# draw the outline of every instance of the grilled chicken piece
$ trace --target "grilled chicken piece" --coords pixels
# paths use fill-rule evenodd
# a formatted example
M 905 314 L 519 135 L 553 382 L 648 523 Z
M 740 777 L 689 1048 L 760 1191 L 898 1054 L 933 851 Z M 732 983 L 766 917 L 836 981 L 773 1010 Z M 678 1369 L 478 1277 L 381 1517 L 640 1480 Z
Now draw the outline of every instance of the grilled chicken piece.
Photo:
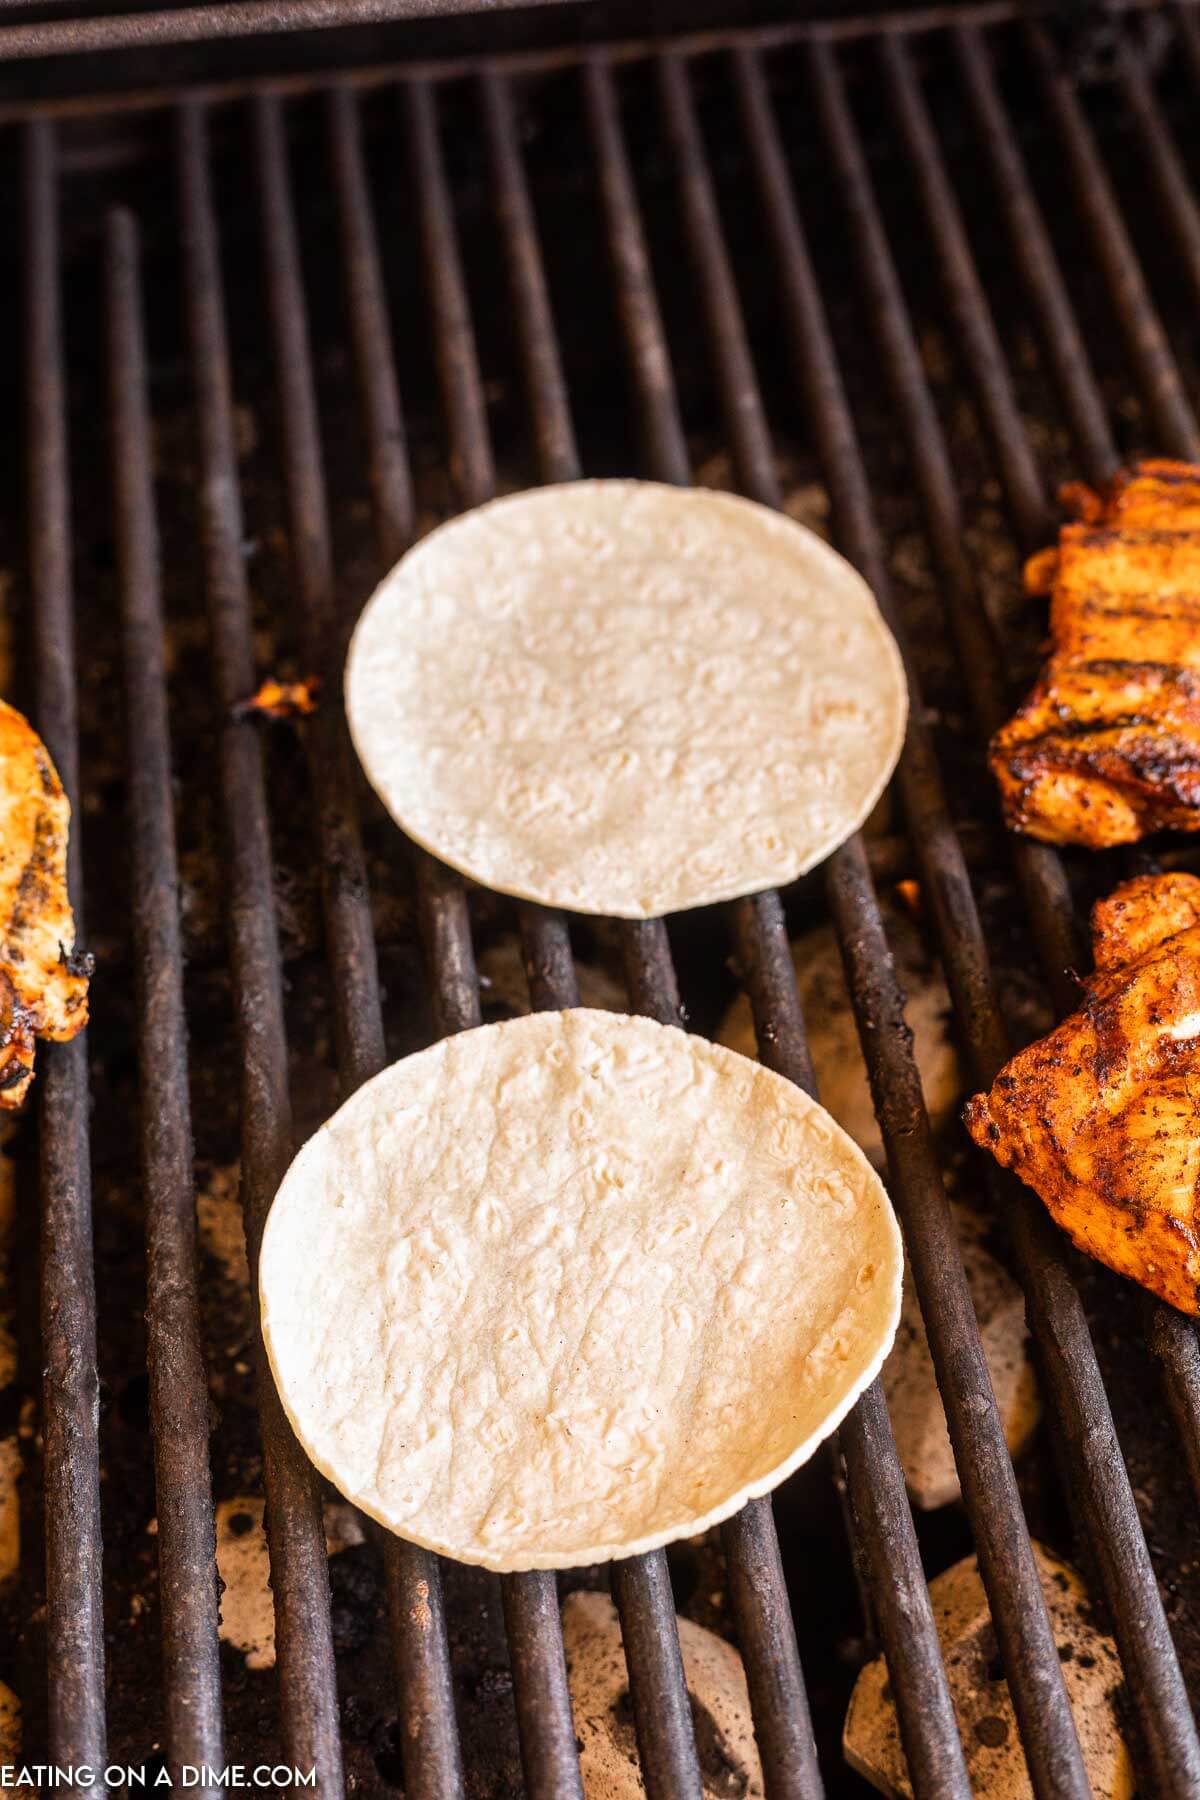
M 1200 877 L 1179 873 L 1140 877 L 1124 884 L 1092 910 L 1096 971 L 1083 987 L 1083 1008 L 1008 1062 L 988 1094 L 974 1096 L 963 1115 L 972 1137 L 1039 1194 L 1053 1217 L 1079 1248 L 1188 1313 L 1200 1312 Z
M 1158 828 L 1200 829 L 1200 466 L 1158 460 L 1141 463 L 1118 477 L 1104 498 L 1075 483 L 1061 495 L 1080 521 L 1063 528 L 1057 549 L 1038 553 L 1025 568 L 1030 592 L 1051 592 L 1051 655 L 1026 703 L 991 741 L 990 760 L 1010 826 L 1044 841 L 1101 847 L 1131 842 Z
M 35 1037 L 68 1041 L 87 1023 L 90 958 L 75 954 L 75 927 L 67 891 L 66 867 L 70 806 L 46 748 L 21 714 L 0 700 L 0 1107 L 13 1110 L 24 1099 L 33 1075 Z

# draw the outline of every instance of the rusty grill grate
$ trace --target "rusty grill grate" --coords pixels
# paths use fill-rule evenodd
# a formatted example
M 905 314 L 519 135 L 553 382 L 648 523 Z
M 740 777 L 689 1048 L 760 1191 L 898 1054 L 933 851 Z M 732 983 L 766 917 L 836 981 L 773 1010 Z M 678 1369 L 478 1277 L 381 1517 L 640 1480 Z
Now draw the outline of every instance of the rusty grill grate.
M 345 1093 L 386 1062 L 357 781 L 332 696 L 345 624 L 300 236 L 292 126 L 303 121 L 306 167 L 328 185 L 350 352 L 362 488 L 385 567 L 414 536 L 413 485 L 392 325 L 393 283 L 424 283 L 424 337 L 403 359 L 433 359 L 444 454 L 461 507 L 486 499 L 498 484 L 477 335 L 503 312 L 528 413 L 522 450 L 535 479 L 568 480 L 592 467 L 582 453 L 522 133 L 520 81 L 544 71 L 560 136 L 587 177 L 580 255 L 623 349 L 636 472 L 683 483 L 692 477 L 689 444 L 658 282 L 673 243 L 686 257 L 686 298 L 740 491 L 782 503 L 761 367 L 781 410 L 815 449 L 839 542 L 869 579 L 902 642 L 885 545 L 805 216 L 832 189 L 838 261 L 866 339 L 854 354 L 883 376 L 965 691 L 980 739 L 1011 703 L 999 643 L 967 547 L 947 428 L 926 375 L 859 92 L 881 97 L 910 189 L 905 225 L 929 257 L 985 453 L 999 478 L 1015 538 L 1027 551 L 1047 540 L 1050 480 L 981 273 L 959 165 L 974 159 L 1038 344 L 1072 467 L 1102 481 L 1118 464 L 1111 390 L 1095 374 L 1074 298 L 1084 273 L 1120 336 L 1106 347 L 1140 411 L 1119 413 L 1147 449 L 1200 457 L 1200 431 L 1086 96 L 1067 75 L 1045 27 L 967 13 L 932 30 L 929 21 L 733 32 L 700 43 L 360 72 L 313 80 L 95 104 L 118 120 L 135 117 L 171 164 L 171 204 L 145 212 L 141 173 L 95 235 L 63 254 L 61 221 L 85 210 L 93 176 L 79 102 L 13 124 L 24 194 L 23 260 L 30 594 L 36 719 L 77 800 L 82 795 L 76 672 L 95 646 L 76 639 L 72 523 L 79 507 L 108 509 L 115 538 L 113 658 L 122 675 L 167 1762 L 224 1762 L 208 1408 L 195 1229 L 186 1013 L 146 295 L 156 314 L 153 341 L 186 372 L 195 437 L 194 528 L 210 644 L 215 766 L 241 1089 L 242 1192 L 252 1271 L 262 1218 L 294 1145 L 270 807 L 277 795 L 259 731 L 231 716 L 258 674 L 233 399 L 224 217 L 214 194 L 214 143 L 252 168 L 295 618 L 287 621 L 305 666 L 326 672 L 326 703 L 304 735 L 339 1088 Z M 957 1246 L 866 846 L 855 839 L 824 872 L 971 1524 L 1034 1788 L 1040 1797 L 1090 1791 Z M 66 1766 L 106 1761 L 104 1637 L 87 1051 L 83 1042 L 43 1050 L 39 1081 L 48 1743 L 51 1759 Z M 995 1169 L 983 1170 L 1025 1294 L 1044 1400 L 1084 1552 L 1120 1649 L 1143 1792 L 1200 1793 L 1200 1741 L 1077 1285 L 1073 1264 L 1037 1201 Z M 851 1527 L 917 1794 L 970 1793 L 900 1466 L 877 1383 L 840 1431 Z M 254 1387 L 261 1427 L 278 1653 L 279 1726 L 286 1761 L 315 1769 L 326 1796 L 344 1790 L 321 1493 L 262 1370 Z M 987 1085 L 1010 1048 L 970 874 L 917 687 L 896 789 L 916 873 L 936 928 L 960 1037 L 975 1084 Z M 811 1797 L 824 1791 L 770 1502 L 756 1502 L 721 1533 L 769 1793 Z M 395 1541 L 385 1549 L 405 1792 L 414 1798 L 464 1792 L 441 1573 L 430 1555 Z M 665 1555 L 614 1568 L 640 1758 L 652 1795 L 697 1795 L 698 1771 Z M 501 1583 L 527 1791 L 537 1797 L 581 1792 L 554 1577 L 515 1575 Z M 1118 150 L 1150 192 L 1170 248 L 1172 293 L 1200 294 L 1200 212 L 1187 159 L 1144 54 L 1144 21 L 1123 24 L 1102 100 L 1125 124 Z M 775 894 L 728 908 L 729 934 L 765 1061 L 814 1088 L 782 908 Z M 462 883 L 423 854 L 412 857 L 417 915 L 437 1029 L 454 1032 L 481 1018 L 467 896 Z M 65 270 L 103 268 L 107 451 L 72 497 L 67 368 L 76 342 L 64 322 Z M 1072 1006 L 1080 952 L 1064 863 L 1035 845 L 1009 848 L 1046 981 L 1057 1005 Z M 1200 1355 L 1192 1326 L 1147 1299 L 1140 1320 L 1193 1486 L 1200 1486 Z M 478 134 L 502 282 L 480 291 L 462 244 L 446 110 Z M 577 997 L 567 920 L 531 906 L 516 908 L 532 1005 L 557 1008 Z M 672 946 L 664 923 L 620 927 L 629 1000 L 650 1015 L 681 1019 Z M 770 324 L 744 298 L 748 284 L 723 195 L 728 160 L 763 263 L 770 262 Z M 630 149 L 650 134 L 676 236 L 660 243 Z M 385 183 L 368 173 L 363 110 L 386 118 L 404 146 Z M 1038 190 L 1053 178 L 1070 184 L 1076 239 L 1060 247 Z M 1168 15 L 1181 60 L 1200 82 L 1200 25 L 1188 11 Z M 719 140 L 704 128 L 697 92 L 723 111 Z M 1034 172 L 1022 147 L 1027 111 L 1043 158 Z M 154 242 L 153 281 L 143 281 L 140 231 Z

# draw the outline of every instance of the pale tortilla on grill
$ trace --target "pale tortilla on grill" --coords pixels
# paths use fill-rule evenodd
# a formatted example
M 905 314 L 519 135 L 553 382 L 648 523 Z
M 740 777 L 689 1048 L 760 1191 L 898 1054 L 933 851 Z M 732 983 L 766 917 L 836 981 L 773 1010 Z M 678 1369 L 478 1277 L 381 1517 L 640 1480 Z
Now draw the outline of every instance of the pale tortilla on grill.
M 898 650 L 862 577 L 816 535 L 782 515 L 728 494 L 629 481 L 594 481 L 546 488 L 501 499 L 441 526 L 406 555 L 375 592 L 356 628 L 346 671 L 346 705 L 355 746 L 371 784 L 408 835 L 457 870 L 500 892 L 586 913 L 647 918 L 785 884 L 816 865 L 862 824 L 896 766 L 904 731 L 908 694 Z
M 575 1008 L 466 1031 L 392 1066 L 356 1093 L 298 1154 L 275 1199 L 263 1237 L 260 1273 L 263 1332 L 280 1396 L 307 1454 L 348 1498 L 403 1537 L 461 1560 L 503 1570 L 576 1565 L 629 1555 L 701 1531 L 775 1485 L 815 1450 L 879 1370 L 898 1323 L 902 1262 L 899 1233 L 884 1189 L 865 1158 L 825 1111 L 783 1078 L 732 1052 L 648 1019 Z

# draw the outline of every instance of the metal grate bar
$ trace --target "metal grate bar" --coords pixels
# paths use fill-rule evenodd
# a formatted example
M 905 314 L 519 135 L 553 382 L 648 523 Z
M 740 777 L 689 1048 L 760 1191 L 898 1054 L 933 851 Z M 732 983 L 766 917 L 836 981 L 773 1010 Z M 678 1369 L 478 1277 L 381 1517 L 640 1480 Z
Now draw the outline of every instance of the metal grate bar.
M 326 933 L 343 1093 L 351 1092 L 383 1068 L 387 1060 L 369 896 L 358 827 L 344 719 L 339 701 L 340 655 L 333 589 L 333 562 L 306 309 L 288 172 L 282 103 L 271 94 L 258 99 L 254 123 L 264 222 L 264 248 L 294 575 L 301 598 L 305 652 L 324 681 L 325 701 L 306 732 L 310 778 L 317 809 Z M 406 1776 L 414 1789 L 431 1794 L 458 1791 L 462 1779 L 438 1566 L 430 1552 L 389 1536 L 385 1549 L 402 1710 L 417 1730 L 403 1745 Z M 377 353 L 386 346 L 375 304 L 382 291 L 355 139 L 342 133 L 343 236 L 359 253 L 346 267 L 351 286 L 351 321 L 358 352 Z M 412 500 L 409 482 L 392 487 L 389 462 L 402 447 L 398 390 L 393 369 L 374 370 L 370 422 L 385 433 L 373 470 L 387 490 L 386 519 L 390 524 Z
M 1014 254 L 1032 304 L 1086 480 L 1099 487 L 1117 468 L 1118 455 L 1086 349 L 1074 317 L 1058 262 L 1030 183 L 1006 112 L 1000 100 L 983 40 L 975 27 L 963 26 L 952 32 L 951 41 L 975 121 L 979 142 L 989 163 Z
M 685 485 L 690 480 L 690 466 L 669 353 L 614 97 L 611 71 L 603 61 L 593 57 L 584 68 L 584 98 L 600 190 L 620 322 L 637 374 L 634 395 L 648 462 L 657 479 Z
M 451 475 L 465 506 L 479 505 L 494 493 L 495 479 L 486 409 L 477 360 L 474 333 L 440 147 L 433 90 L 424 83 L 413 83 L 407 90 L 406 118 L 411 156 L 416 175 L 424 270 L 428 283 L 441 392 L 449 426 Z
M 772 1792 L 802 1800 L 819 1800 L 824 1791 L 817 1762 L 812 1725 L 770 1497 L 750 1501 L 737 1515 L 722 1526 L 722 1542 L 737 1638 L 742 1650 L 760 1759 Z
M 242 1196 L 255 1324 L 256 1395 L 261 1428 L 283 1736 L 286 1755 L 296 1767 L 316 1769 L 317 1791 L 327 1800 L 342 1793 L 342 1769 L 324 1528 L 317 1475 L 292 1433 L 281 1407 L 263 1348 L 257 1308 L 257 1255 L 267 1211 L 292 1154 L 292 1131 L 279 952 L 270 857 L 270 832 L 260 747 L 253 723 L 233 718 L 233 707 L 253 690 L 255 674 L 222 296 L 218 241 L 210 185 L 205 114 L 197 104 L 184 104 L 177 117 L 177 143 L 185 291 L 198 440 L 200 516 L 218 717 L 218 749 L 227 848 L 228 916 L 241 1066 Z
M 880 45 L 879 54 L 898 131 L 916 179 L 917 190 L 939 258 L 946 300 L 976 391 L 979 408 L 994 445 L 997 462 L 1019 538 L 1027 550 L 1045 543 L 1052 523 L 1040 475 L 1023 426 L 1004 355 L 983 287 L 976 273 L 957 199 L 940 155 L 907 45 L 897 38 L 885 38 Z
M 1146 1342 L 1162 1370 L 1165 1393 L 1173 1422 L 1186 1458 L 1188 1473 L 1194 1492 L 1200 1493 L 1200 1336 L 1191 1320 L 1146 1294 L 1141 1304 Z
M 398 1540 L 385 1547 L 386 1576 L 400 1704 L 399 1721 L 405 1792 L 423 1800 L 454 1800 L 464 1792 L 461 1752 L 455 1715 L 441 1568 L 438 1559 Z
M 940 1695 L 945 1679 L 923 1571 L 913 1552 L 913 1524 L 882 1387 L 877 1380 L 865 1392 L 839 1432 L 853 1514 L 867 1554 L 871 1592 L 879 1610 L 884 1653 L 896 1703 L 906 1762 L 915 1791 L 931 1800 L 971 1794 L 952 1704 Z M 780 1015 L 754 1015 L 758 1042 Z M 935 1710 L 932 1716 L 914 1716 L 931 1696 Z M 910 1621 L 907 1632 L 899 1627 L 903 1617 Z
M 109 393 L 122 616 L 140 1072 L 142 1092 L 142 1163 L 147 1215 L 147 1307 L 168 1757 L 175 1781 L 181 1764 L 220 1769 L 223 1753 L 215 1543 L 209 1459 L 209 1399 L 201 1339 L 192 1143 L 158 535 L 155 511 L 138 235 L 132 214 L 110 214 L 106 235 Z
M 702 278 L 699 294 L 710 338 L 721 345 L 715 368 L 723 417 L 726 421 L 741 487 L 754 500 L 776 508 L 781 500 L 779 480 L 750 349 L 740 315 L 735 285 L 723 242 L 721 228 L 692 105 L 685 65 L 677 55 L 665 52 L 655 61 L 660 105 L 673 164 L 684 224 L 694 262 Z
M 1199 1744 L 1082 1307 L 1066 1273 L 1062 1249 L 1046 1215 L 1030 1194 L 988 1169 L 989 1185 L 1007 1216 L 1048 1397 L 1060 1422 L 1061 1438 L 1088 1548 L 1095 1551 L 1137 1713 L 1146 1726 L 1145 1752 L 1163 1793 L 1184 1792 L 1197 1780 Z M 915 364 L 916 351 L 862 156 L 832 55 L 817 45 L 810 53 L 818 105 L 843 185 L 853 196 L 856 244 L 866 285 L 888 285 L 900 310 L 890 319 L 887 352 Z M 979 657 L 985 617 L 972 586 L 954 592 L 942 574 L 956 613 L 955 632 L 975 711 L 990 731 L 994 683 Z M 982 1082 L 990 1082 L 1004 1048 L 1002 1023 L 994 1007 L 988 1014 L 960 1019 Z M 899 406 L 916 461 L 927 454 L 945 460 L 945 447 L 934 422 L 935 440 Z M 948 490 L 949 513 L 930 517 L 931 531 L 953 538 L 958 529 L 957 497 Z M 1065 882 L 1058 859 L 1050 853 L 1035 865 L 1038 872 Z M 1045 887 L 1026 881 L 1032 903 L 1049 910 Z M 948 962 L 964 953 L 964 946 L 952 939 L 942 944 Z M 907 384 L 894 382 L 894 392 L 904 393 Z
M 829 859 L 828 886 L 912 1262 L 992 1610 L 1036 1785 L 1046 1793 L 1087 1792 L 1083 1762 L 961 1261 L 910 1046 L 901 1028 L 904 1008 L 860 838 Z M 748 52 L 736 65 L 741 111 L 793 326 L 799 330 L 794 352 L 811 363 L 803 386 L 841 416 L 820 432 L 858 459 L 824 320 L 759 66 Z M 899 779 L 928 888 L 935 896 L 966 883 L 965 867 L 951 834 L 930 745 L 920 725 L 921 701 L 914 683 L 912 719 Z M 708 196 L 694 223 L 701 296 L 708 301 L 710 339 L 719 363 L 740 345 L 739 365 L 750 366 L 744 328 L 703 161 L 702 145 L 689 109 L 677 121 L 676 135 L 687 147 Z M 752 466 L 766 462 L 771 448 L 762 407 L 743 411 L 741 429 L 759 439 Z M 861 491 L 861 471 L 856 468 L 852 485 Z M 880 599 L 891 602 L 886 582 Z
M 104 1768 L 106 1757 L 97 1376 L 86 1033 L 70 1042 L 39 1047 L 41 1243 L 40 1298 L 43 1360 L 43 1418 L 50 1758 L 60 1766 Z M 57 147 L 53 127 L 42 121 L 29 124 L 25 136 L 25 305 L 30 585 L 33 604 L 36 722 L 73 805 L 67 878 L 80 939 L 84 932 L 71 521 L 61 315 L 61 279 L 56 182 Z
M 348 266 L 350 311 L 360 394 L 370 396 L 362 407 L 381 555 L 391 561 L 402 547 L 395 524 L 408 507 L 411 534 L 411 480 L 401 434 L 397 386 L 371 206 L 362 165 L 355 100 L 343 92 L 331 102 L 332 150 L 344 241 L 354 240 L 355 255 Z M 533 1797 L 582 1795 L 554 1575 L 541 1571 L 501 1578 L 523 1760 L 528 1788 Z M 435 988 L 440 994 L 440 1023 L 451 1030 L 479 1022 L 479 1006 L 463 885 L 447 870 L 439 877 L 434 859 L 421 856 L 417 874 Z M 571 988 L 565 1000 L 551 998 L 549 1004 L 569 1004 L 574 997 L 574 974 L 564 922 L 542 913 L 538 929 L 557 934 Z M 447 355 L 459 369 L 474 360 L 472 345 L 447 346 Z M 452 1706 L 442 1706 L 441 1730 L 453 1730 Z M 378 404 L 378 391 L 393 397 L 386 407 Z
M 555 1573 L 542 1570 L 501 1577 L 503 1605 L 512 1666 L 525 1785 L 531 1800 L 553 1800 L 553 1796 L 583 1796 L 570 1700 Z
M 1195 16 L 1186 0 L 1175 0 L 1169 11 L 1175 26 L 1178 43 L 1194 80 L 1200 80 L 1200 20 Z
M 1193 460 L 1200 458 L 1200 427 L 1185 394 L 1160 320 L 1152 301 L 1103 164 L 1073 86 L 1060 67 L 1051 40 L 1041 25 L 1029 24 L 1023 36 L 1044 99 L 1062 145 L 1081 214 L 1109 288 L 1130 359 L 1145 395 L 1150 419 L 1163 445 L 1179 456 Z
M 478 986 L 465 886 L 461 878 L 418 848 L 414 849 L 419 933 L 427 966 L 436 977 L 432 993 L 434 1020 L 438 1030 L 443 1036 L 474 1027 L 481 1022 Z
M 523 903 L 520 909 L 519 918 L 523 962 L 534 1011 L 579 1005 L 579 993 L 567 922 L 563 914 L 542 908 L 532 903 Z
M 771 255 L 779 271 L 778 302 L 782 310 L 797 384 L 806 401 L 830 498 L 836 533 L 874 590 L 890 601 L 890 585 L 882 544 L 875 525 L 865 472 L 862 466 L 855 428 L 834 356 L 817 280 L 792 195 L 790 175 L 768 94 L 760 56 L 745 45 L 733 55 L 733 75 L 741 122 L 747 142 L 753 178 L 759 189 L 761 209 L 768 230 Z
M 668 1800 L 702 1794 L 692 1719 L 679 1647 L 674 1600 L 665 1553 L 657 1551 L 626 1561 L 613 1563 L 610 1573 L 611 1587 L 620 1618 L 623 1646 L 629 1673 L 640 1765 L 648 1794 Z
M 358 382 L 358 404 L 365 423 L 370 488 L 382 561 L 386 568 L 396 561 L 412 537 L 414 520 L 412 485 L 398 385 L 387 325 L 387 305 L 362 151 L 357 97 L 348 87 L 338 86 L 327 98 L 327 120 L 354 365 Z
M 254 106 L 254 136 L 262 215 L 264 264 L 275 371 L 293 581 L 299 596 L 303 652 L 327 696 L 304 733 L 317 820 L 327 952 L 332 970 L 337 1061 L 344 1093 L 350 1093 L 384 1066 L 386 1059 L 375 947 L 346 730 L 337 698 L 342 648 L 334 604 L 333 562 L 306 312 L 286 158 L 282 104 L 275 94 L 261 94 Z
M 412 0 L 293 0 L 285 11 L 268 0 L 205 0 L 204 4 L 72 20 L 48 20 L 0 26 L 0 57 L 8 61 L 171 43 L 210 43 L 228 38 L 343 25 L 361 25 L 409 16 Z M 832 42 L 853 41 L 882 33 L 925 34 L 960 24 L 964 10 L 981 26 L 1001 25 L 1025 16 L 1029 6 L 1016 0 L 943 0 L 935 4 L 862 12 L 815 20 L 787 20 L 755 29 L 755 41 L 766 50 L 813 36 Z M 478 60 L 462 56 L 416 60 L 403 71 L 394 64 L 354 72 L 357 86 L 381 86 L 414 69 L 427 79 L 449 79 L 469 73 Z M 509 72 L 547 72 L 578 62 L 578 49 L 557 44 L 511 52 L 495 60 Z M 677 34 L 683 53 L 692 56 L 730 47 L 744 36 L 744 28 L 733 25 Z M 251 79 L 228 78 L 203 90 L 206 99 L 242 97 L 255 85 Z M 654 42 L 639 39 L 616 42 L 611 52 L 618 61 L 637 61 L 654 51 Z M 1163 0 L 1114 0 L 1113 11 L 1134 14 L 1159 8 Z M 287 84 L 291 91 L 306 91 L 325 82 L 323 75 L 293 76 Z M 464 9 L 438 0 L 438 15 Z M 1187 13 L 1196 0 L 1179 0 L 1179 11 Z M 69 108 L 88 103 L 74 98 L 57 104 Z M 106 95 L 103 104 L 110 109 L 121 103 Z M 133 103 L 146 104 L 144 90 Z
M 198 4 L 155 10 L 136 10 L 105 15 L 0 25 L 0 57 L 29 59 L 170 44 L 207 43 L 226 38 L 328 28 L 343 24 L 360 25 L 492 9 L 496 0 L 366 0 L 295 0 L 283 7 L 274 0 L 203 0 Z M 546 5 L 556 0 L 525 0 L 525 4 Z
M 1120 82 L 1122 94 L 1138 137 L 1163 218 L 1178 250 L 1178 264 L 1196 296 L 1200 294 L 1200 210 L 1190 184 L 1184 164 L 1159 107 L 1150 80 L 1135 49 L 1128 45 L 1122 58 Z
M 502 249 L 506 260 L 523 375 L 530 402 L 540 476 L 545 482 L 563 482 L 579 478 L 579 458 L 532 210 L 517 143 L 510 86 L 506 80 L 490 69 L 481 77 L 480 90 Z

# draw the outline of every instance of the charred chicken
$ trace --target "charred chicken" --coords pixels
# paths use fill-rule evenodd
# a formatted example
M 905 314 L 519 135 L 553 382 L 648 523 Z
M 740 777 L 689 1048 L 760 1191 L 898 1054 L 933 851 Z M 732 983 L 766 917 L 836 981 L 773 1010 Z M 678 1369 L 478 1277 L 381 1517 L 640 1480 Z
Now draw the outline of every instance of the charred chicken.
M 1179 873 L 1140 877 L 1124 884 L 1092 910 L 1095 971 L 1083 987 L 1083 1007 L 1044 1038 L 1008 1061 L 989 1093 L 971 1099 L 964 1115 L 972 1138 L 1038 1193 L 1056 1221 L 1081 1249 L 1190 1314 L 1200 1314 L 1200 877 Z
M 33 1076 L 36 1037 L 68 1041 L 87 1023 L 90 960 L 75 952 L 75 926 L 67 889 L 67 850 L 71 808 L 47 750 L 21 713 L 0 701 L 0 1108 L 13 1109 L 23 1101 Z
M 1033 557 L 1025 570 L 1029 589 L 1051 594 L 1051 655 L 1025 705 L 992 739 L 990 760 L 1010 826 L 1044 841 L 1101 847 L 1133 841 L 1158 828 L 1200 829 L 1200 466 L 1159 460 L 1140 463 L 1118 477 L 1104 498 L 1075 483 L 1061 495 L 1078 520 L 1062 529 L 1058 547 Z

